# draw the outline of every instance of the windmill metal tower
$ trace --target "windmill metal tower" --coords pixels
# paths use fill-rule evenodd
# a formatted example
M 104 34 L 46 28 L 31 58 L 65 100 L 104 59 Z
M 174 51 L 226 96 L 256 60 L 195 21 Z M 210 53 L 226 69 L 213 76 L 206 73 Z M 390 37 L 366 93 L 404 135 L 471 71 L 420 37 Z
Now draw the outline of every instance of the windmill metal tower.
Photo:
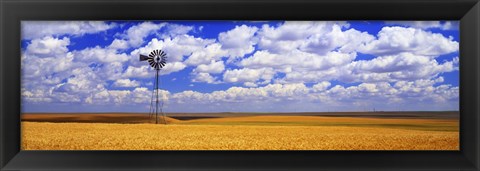
M 151 67 L 155 69 L 156 72 L 155 77 L 152 94 L 150 108 L 149 114 L 150 118 L 154 116 L 155 114 L 155 123 L 158 124 L 158 115 L 159 113 L 163 115 L 163 118 L 164 124 L 167 124 L 166 119 L 165 113 L 163 111 L 163 101 L 159 101 L 159 73 L 161 69 L 165 66 L 167 57 L 165 52 L 161 50 L 153 50 L 148 56 L 142 55 L 140 54 L 139 60 L 142 61 L 148 61 Z M 155 107 L 152 106 L 155 105 Z

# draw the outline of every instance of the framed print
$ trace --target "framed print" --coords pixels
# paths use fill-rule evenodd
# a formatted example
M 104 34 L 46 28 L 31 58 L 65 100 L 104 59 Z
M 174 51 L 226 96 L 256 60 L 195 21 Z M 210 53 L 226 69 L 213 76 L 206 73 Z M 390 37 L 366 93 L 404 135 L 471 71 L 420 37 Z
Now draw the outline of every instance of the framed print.
M 177 21 L 22 21 L 21 106 L 22 150 L 455 150 L 459 151 L 459 21 L 199 21 Z
M 230 170 L 286 169 L 293 170 L 384 170 L 479 170 L 478 112 L 479 4 L 476 0 L 454 1 L 410 1 L 404 2 L 294 1 L 178 1 L 73 1 L 2 1 L 1 98 L 2 143 L 1 168 L 7 170 L 99 169 L 158 170 L 172 169 L 195 170 L 209 169 Z

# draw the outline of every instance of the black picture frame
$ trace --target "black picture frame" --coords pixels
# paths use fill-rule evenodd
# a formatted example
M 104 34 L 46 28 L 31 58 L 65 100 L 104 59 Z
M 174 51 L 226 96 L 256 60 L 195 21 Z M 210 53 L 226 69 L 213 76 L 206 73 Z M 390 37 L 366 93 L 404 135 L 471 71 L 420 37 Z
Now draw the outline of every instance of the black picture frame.
M 0 0 L 1 47 L 0 72 L 0 138 L 0 170 L 473 170 L 479 170 L 480 166 L 479 112 L 480 62 L 480 4 L 478 0 L 295 0 L 162 0 L 158 1 L 144 0 L 61 0 Z M 20 151 L 20 20 L 460 20 L 460 151 Z

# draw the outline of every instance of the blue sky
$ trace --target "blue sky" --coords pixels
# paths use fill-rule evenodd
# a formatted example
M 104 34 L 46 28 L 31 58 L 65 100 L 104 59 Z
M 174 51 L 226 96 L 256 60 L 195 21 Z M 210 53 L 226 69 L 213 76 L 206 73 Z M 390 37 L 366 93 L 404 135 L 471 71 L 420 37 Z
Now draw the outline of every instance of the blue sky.
M 167 65 L 160 71 L 160 94 L 167 112 L 308 112 L 341 111 L 396 110 L 406 111 L 459 110 L 459 30 L 458 21 L 169 21 L 22 21 L 21 59 L 22 63 L 22 112 L 148 112 L 153 87 L 154 71 L 147 63 L 138 61 L 139 54 L 148 55 L 152 50 L 160 49 L 166 52 L 168 57 Z

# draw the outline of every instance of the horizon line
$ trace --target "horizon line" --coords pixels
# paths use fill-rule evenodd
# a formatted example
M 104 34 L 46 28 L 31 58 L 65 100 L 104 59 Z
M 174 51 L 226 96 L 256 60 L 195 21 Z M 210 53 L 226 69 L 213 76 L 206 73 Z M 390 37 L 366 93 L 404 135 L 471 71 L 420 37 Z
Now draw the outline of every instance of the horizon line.
M 224 113 L 234 113 L 239 114 L 246 113 L 244 114 L 251 113 L 259 113 L 259 114 L 263 113 L 267 114 L 268 113 L 356 113 L 375 112 L 461 112 L 458 110 L 448 110 L 442 111 L 438 110 L 426 111 L 415 111 L 411 110 L 413 111 L 333 111 L 313 112 L 165 112 L 166 114 L 170 113 L 174 114 L 179 113 L 188 113 L 195 114 L 214 113 L 219 113 L 217 114 Z M 42 113 L 61 114 L 66 113 L 70 113 L 74 114 L 75 113 L 120 113 L 131 114 L 135 113 L 144 114 L 148 114 L 148 112 L 21 112 L 21 114 L 27 114 Z

